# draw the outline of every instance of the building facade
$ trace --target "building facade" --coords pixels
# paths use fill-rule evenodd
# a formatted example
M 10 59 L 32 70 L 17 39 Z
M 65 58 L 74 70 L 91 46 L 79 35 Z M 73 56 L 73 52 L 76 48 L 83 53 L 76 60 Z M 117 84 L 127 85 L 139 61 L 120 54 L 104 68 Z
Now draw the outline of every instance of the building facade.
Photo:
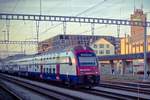
M 140 53 L 144 52 L 144 27 L 140 26 L 131 26 L 131 35 L 129 36 L 130 35 L 125 35 L 125 37 L 121 38 L 120 46 L 121 50 L 121 54 L 129 54 Z M 142 22 L 146 21 L 146 15 L 144 14 L 142 9 L 136 9 L 134 12 L 134 14 L 131 14 L 131 21 L 144 21 Z M 147 51 L 150 51 L 150 36 L 147 36 Z
M 143 40 L 144 36 L 144 27 L 138 26 L 131 26 L 131 40 L 133 41 L 130 41 L 134 43 L 140 41 L 138 40 Z M 131 21 L 140 21 L 145 22 L 146 20 L 146 15 L 144 14 L 142 9 L 136 9 L 132 15 L 131 13 L 131 18 L 130 16 Z
M 54 37 L 53 37 L 39 43 L 38 46 L 38 52 L 40 53 L 45 52 L 51 50 L 63 49 L 64 48 L 68 46 L 83 45 L 89 46 L 101 38 L 102 38 L 108 41 L 113 45 L 114 45 L 116 51 L 119 51 L 120 49 L 120 47 L 118 46 L 120 46 L 118 42 L 120 42 L 118 38 L 110 36 L 97 36 L 93 35 L 95 36 L 89 35 L 58 35 Z
M 127 37 L 125 38 L 121 38 L 121 44 L 120 42 L 121 46 L 120 44 L 121 52 L 121 54 L 130 54 L 139 53 L 143 53 L 144 51 L 144 38 L 143 40 L 139 40 L 138 42 L 131 43 L 131 37 Z M 147 36 L 147 51 L 150 52 L 150 36 Z
M 108 41 L 103 38 L 101 38 L 99 39 L 92 44 L 90 45 L 93 49 L 94 50 L 95 50 L 96 55 L 100 56 L 107 55 L 114 55 L 115 53 L 115 46 Z

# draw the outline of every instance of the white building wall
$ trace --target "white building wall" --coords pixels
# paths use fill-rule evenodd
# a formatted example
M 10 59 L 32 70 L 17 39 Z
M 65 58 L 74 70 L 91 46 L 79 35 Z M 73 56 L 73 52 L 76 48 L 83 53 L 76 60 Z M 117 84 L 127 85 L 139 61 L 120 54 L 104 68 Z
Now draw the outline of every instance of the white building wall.
M 108 41 L 102 38 L 98 40 L 91 45 L 91 48 L 93 48 L 93 51 L 94 49 L 97 56 L 106 55 L 111 55 L 115 54 L 115 49 L 114 45 L 113 45 Z

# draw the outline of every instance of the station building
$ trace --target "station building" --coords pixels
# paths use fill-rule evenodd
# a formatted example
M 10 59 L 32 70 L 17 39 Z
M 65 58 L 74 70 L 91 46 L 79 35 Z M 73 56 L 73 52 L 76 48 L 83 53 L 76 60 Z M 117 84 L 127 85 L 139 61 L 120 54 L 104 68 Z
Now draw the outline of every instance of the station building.
M 95 50 L 96 55 L 100 56 L 103 55 L 101 56 L 106 55 L 114 55 L 115 53 L 115 46 L 111 43 L 103 38 L 101 38 L 97 40 L 92 44 L 90 45 L 93 49 L 94 50 Z
M 140 53 L 144 53 L 144 34 L 145 28 L 141 26 L 131 26 L 131 35 L 129 36 L 130 35 L 125 35 L 125 37 L 123 37 L 120 39 L 121 43 L 120 41 L 121 54 L 131 54 Z M 131 21 L 140 21 L 145 22 L 146 20 L 146 13 L 145 15 L 142 9 L 136 9 L 132 15 L 131 13 Z M 144 60 L 142 59 L 138 59 L 136 60 L 132 60 L 133 67 L 133 71 L 136 72 L 143 72 L 144 68 L 143 65 L 144 67 Z M 150 52 L 150 35 L 147 35 L 147 52 Z M 150 70 L 150 66 L 148 66 L 148 70 Z
M 56 36 L 43 41 L 38 44 L 38 52 L 40 53 L 45 52 L 51 50 L 53 50 L 62 49 L 68 46 L 83 45 L 87 46 L 91 46 L 95 51 L 98 55 L 113 54 L 118 53 L 118 52 L 120 49 L 120 44 L 119 44 L 120 42 L 118 38 L 110 36 L 97 36 L 93 35 L 95 36 L 89 35 L 58 35 Z M 97 44 L 97 49 L 96 47 Z
M 131 26 L 131 36 L 127 35 L 125 37 L 121 38 L 120 49 L 121 47 L 121 54 L 129 54 L 140 53 L 144 52 L 144 27 L 138 26 Z M 146 15 L 144 14 L 142 9 L 136 9 L 134 12 L 134 14 L 131 14 L 131 21 L 141 21 L 145 22 L 146 18 Z M 147 51 L 150 51 L 150 37 L 148 34 L 147 37 Z

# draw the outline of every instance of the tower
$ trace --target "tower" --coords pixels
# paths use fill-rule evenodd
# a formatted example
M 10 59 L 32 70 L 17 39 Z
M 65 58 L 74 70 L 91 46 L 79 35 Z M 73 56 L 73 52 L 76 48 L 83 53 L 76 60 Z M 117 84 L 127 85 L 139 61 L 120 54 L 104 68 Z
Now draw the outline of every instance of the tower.
M 140 26 L 131 26 L 131 33 L 132 43 L 137 42 L 140 40 L 143 40 L 144 38 L 144 27 Z M 135 9 L 134 14 L 131 14 L 131 21 L 143 21 L 143 23 L 146 19 L 146 15 L 144 13 L 143 15 L 143 10 L 141 9 Z

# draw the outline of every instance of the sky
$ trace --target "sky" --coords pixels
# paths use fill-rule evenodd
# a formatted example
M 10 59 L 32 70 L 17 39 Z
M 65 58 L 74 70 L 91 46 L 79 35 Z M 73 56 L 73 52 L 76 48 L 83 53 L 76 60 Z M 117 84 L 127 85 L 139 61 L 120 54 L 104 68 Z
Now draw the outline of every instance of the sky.
M 130 19 L 130 15 L 133 14 L 134 8 L 141 8 L 141 5 L 143 5 L 143 9 L 146 14 L 147 12 L 148 20 L 149 22 L 150 20 L 150 8 L 149 3 L 150 5 L 150 0 L 41 0 L 41 10 L 40 7 L 40 0 L 0 0 L 0 13 L 6 13 L 27 14 L 44 14 L 49 15 L 68 16 L 72 16 L 93 17 L 104 18 L 125 19 Z M 34 21 L 9 21 L 9 26 L 10 40 L 35 40 L 36 36 L 36 22 Z M 63 25 L 59 22 L 40 22 L 40 26 L 39 31 L 40 37 L 39 35 L 40 41 L 41 41 L 59 34 L 63 34 Z M 91 33 L 91 24 L 75 23 L 67 23 L 66 34 L 77 34 L 90 35 Z M 114 25 L 101 25 L 97 24 L 96 26 L 95 24 L 95 35 L 104 35 L 117 36 L 117 27 Z M 4 40 L 6 37 L 6 31 L 6 20 L 0 20 L 0 40 Z M 120 29 L 120 36 L 124 36 L 124 34 L 129 34 L 130 36 L 130 27 L 128 26 L 121 26 Z M 2 50 L 2 46 L 0 46 L 0 50 Z M 9 47 L 11 50 L 11 45 Z M 15 47 L 13 46 L 12 46 L 13 49 Z M 149 30 L 148 28 L 148 32 L 149 34 Z

